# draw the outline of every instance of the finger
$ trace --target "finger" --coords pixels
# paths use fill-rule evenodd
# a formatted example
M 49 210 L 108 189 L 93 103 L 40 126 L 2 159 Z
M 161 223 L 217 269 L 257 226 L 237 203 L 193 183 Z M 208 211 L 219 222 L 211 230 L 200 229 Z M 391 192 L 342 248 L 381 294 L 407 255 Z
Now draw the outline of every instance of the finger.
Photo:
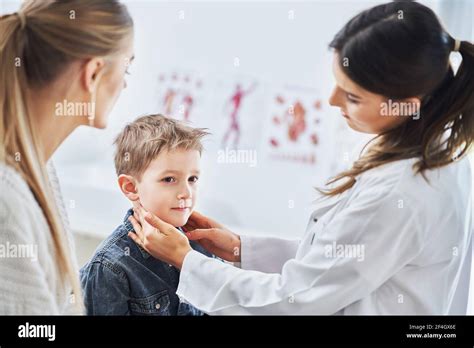
M 140 240 L 143 240 L 144 238 L 143 230 L 141 225 L 140 224 L 136 219 L 134 216 L 130 216 L 129 219 L 129 220 L 133 227 L 136 234 Z
M 142 219 L 141 219 L 139 214 L 137 210 L 134 209 L 133 211 L 133 215 L 132 216 L 136 218 L 134 219 L 136 219 L 141 223 L 142 223 Z
M 182 226 L 183 231 L 187 232 L 193 230 L 198 229 L 199 227 L 196 223 L 189 218 L 187 222 L 184 226 Z
M 191 220 L 198 222 L 202 222 L 207 220 L 207 218 L 203 215 L 197 211 L 193 211 L 193 212 L 190 217 Z
M 141 222 L 143 222 L 143 208 L 139 200 L 135 200 L 137 201 L 133 201 L 133 207 L 134 215 L 136 215 L 138 220 Z
M 165 234 L 169 234 L 170 227 L 174 228 L 173 226 L 163 221 L 158 217 L 154 214 L 147 212 L 144 216 L 146 222 L 147 222 L 158 230 L 158 232 Z
M 223 228 L 223 226 L 219 223 L 208 217 L 199 213 L 200 212 L 194 212 L 192 213 L 196 213 L 195 216 L 195 220 L 194 220 L 198 225 L 199 228 Z
M 139 199 L 138 199 L 134 201 L 132 201 L 132 203 L 134 210 L 139 210 L 141 207 L 142 209 L 142 207 L 141 203 Z
M 193 212 L 189 218 L 187 223 L 185 227 L 187 226 L 189 230 L 193 230 L 199 228 L 209 228 L 208 219 L 197 211 L 193 211 Z
M 140 246 L 144 249 L 145 249 L 145 248 L 142 241 L 135 233 L 131 232 L 129 232 L 128 235 L 128 237 L 132 239 L 136 244 Z
M 198 229 L 188 232 L 186 232 L 185 235 L 191 240 L 210 239 L 210 238 L 212 234 L 212 229 Z

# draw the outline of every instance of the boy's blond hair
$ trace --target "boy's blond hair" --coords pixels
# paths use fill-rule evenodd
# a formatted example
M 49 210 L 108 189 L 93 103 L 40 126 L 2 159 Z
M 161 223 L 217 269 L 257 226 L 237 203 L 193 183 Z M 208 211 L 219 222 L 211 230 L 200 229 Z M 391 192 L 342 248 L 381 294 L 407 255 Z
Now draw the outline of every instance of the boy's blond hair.
M 177 149 L 192 150 L 197 150 L 201 155 L 203 148 L 201 141 L 202 137 L 209 134 L 206 129 L 200 128 L 193 128 L 180 121 L 164 116 L 160 114 L 143 116 L 126 125 L 116 138 L 114 142 L 116 149 L 114 158 L 116 171 L 117 175 L 125 174 L 135 176 L 139 179 L 145 170 L 149 165 L 158 155 L 164 151 L 172 151 Z

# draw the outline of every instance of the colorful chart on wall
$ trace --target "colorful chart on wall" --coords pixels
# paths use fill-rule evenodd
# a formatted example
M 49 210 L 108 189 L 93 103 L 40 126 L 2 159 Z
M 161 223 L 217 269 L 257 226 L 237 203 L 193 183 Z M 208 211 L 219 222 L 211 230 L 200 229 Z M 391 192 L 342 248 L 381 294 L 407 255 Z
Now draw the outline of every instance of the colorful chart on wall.
M 194 73 L 181 71 L 166 72 L 158 74 L 158 91 L 157 95 L 158 105 L 158 109 L 160 113 L 173 117 L 180 120 L 192 122 L 194 124 L 199 124 L 204 114 L 205 102 L 204 104 L 205 95 L 203 78 Z
M 212 131 L 221 148 L 242 149 L 257 148 L 261 134 L 263 98 L 263 86 L 256 79 L 249 77 L 229 77 L 216 80 L 212 101 L 210 104 L 214 109 L 212 112 Z
M 269 97 L 267 108 L 264 128 L 263 145 L 263 152 L 269 160 L 292 162 L 313 165 L 317 163 L 320 150 L 320 146 L 321 116 L 323 111 L 323 106 L 322 101 L 318 94 L 317 90 L 309 88 L 290 86 L 279 88 L 274 88 Z

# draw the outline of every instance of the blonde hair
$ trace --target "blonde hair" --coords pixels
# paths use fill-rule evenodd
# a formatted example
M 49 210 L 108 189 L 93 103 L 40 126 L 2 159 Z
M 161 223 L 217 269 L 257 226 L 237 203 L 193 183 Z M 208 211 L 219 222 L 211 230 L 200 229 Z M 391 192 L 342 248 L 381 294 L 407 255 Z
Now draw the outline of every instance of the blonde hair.
M 47 172 L 39 138 L 27 105 L 27 93 L 46 87 L 58 77 L 71 62 L 98 56 L 109 56 L 120 50 L 123 43 L 132 33 L 133 23 L 125 7 L 114 0 L 83 0 L 47 1 L 25 1 L 18 13 L 0 16 L 0 106 L 0 161 L 8 164 L 15 168 L 26 181 L 43 212 L 50 229 L 56 253 L 60 273 L 65 286 L 69 280 L 76 298 L 82 299 L 78 273 L 69 255 L 64 230 L 55 201 Z M 83 309 L 82 301 L 74 301 L 77 306 Z
M 148 166 L 158 155 L 164 151 L 172 151 L 177 149 L 192 150 L 197 150 L 201 155 L 203 148 L 201 141 L 202 137 L 209 134 L 204 128 L 193 128 L 180 121 L 159 114 L 157 115 L 149 115 L 140 117 L 131 123 L 127 124 L 123 130 L 116 138 L 114 142 L 116 146 L 115 159 L 115 166 L 117 175 L 124 174 L 137 176 L 139 180 L 143 172 Z

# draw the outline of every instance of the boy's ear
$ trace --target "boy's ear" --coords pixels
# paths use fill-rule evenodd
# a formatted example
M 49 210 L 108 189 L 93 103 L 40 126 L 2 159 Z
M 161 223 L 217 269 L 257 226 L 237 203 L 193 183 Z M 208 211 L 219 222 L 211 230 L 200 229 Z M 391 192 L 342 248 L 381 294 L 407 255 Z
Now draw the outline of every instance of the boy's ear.
M 120 174 L 118 178 L 118 183 L 121 190 L 128 199 L 132 201 L 135 201 L 139 199 L 138 191 L 136 185 L 136 181 L 134 177 L 129 175 L 124 174 Z

